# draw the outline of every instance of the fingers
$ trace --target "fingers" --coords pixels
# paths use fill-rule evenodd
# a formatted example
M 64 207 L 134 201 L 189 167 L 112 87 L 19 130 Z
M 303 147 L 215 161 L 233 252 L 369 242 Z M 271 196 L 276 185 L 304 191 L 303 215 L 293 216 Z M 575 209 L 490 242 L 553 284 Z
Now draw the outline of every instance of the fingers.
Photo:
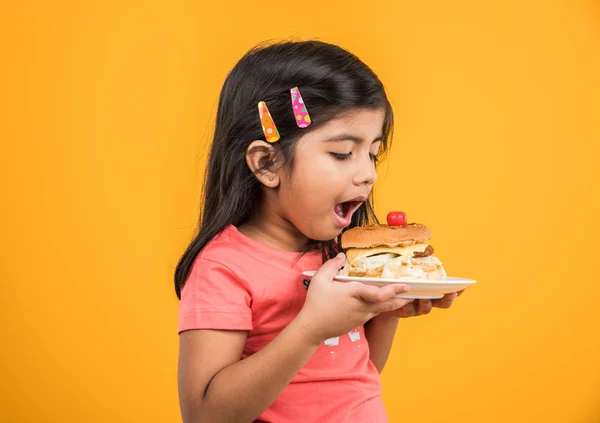
M 433 305 L 431 300 L 425 299 L 418 299 L 406 304 L 400 309 L 395 311 L 394 314 L 396 316 L 402 318 L 412 317 L 430 313 Z
M 312 278 L 313 281 L 316 280 L 318 284 L 320 280 L 331 282 L 345 262 L 345 256 L 343 253 L 339 253 L 337 256 L 325 262 Z
M 428 299 L 418 299 L 405 306 L 405 313 L 404 313 L 406 317 L 412 317 L 427 314 L 431 312 L 432 308 L 432 301 Z
M 433 305 L 434 307 L 446 309 L 450 307 L 459 294 L 457 293 L 451 293 L 444 295 L 444 298 L 438 299 L 433 300 Z
M 414 313 L 414 308 L 413 303 L 415 302 L 413 299 L 412 301 L 408 303 L 399 309 L 393 311 L 389 313 L 393 316 L 400 318 L 402 318 L 411 317 L 410 313 Z
M 427 314 L 431 312 L 432 308 L 432 301 L 428 299 L 421 299 L 415 302 L 418 303 L 414 306 L 417 307 L 417 315 Z
M 355 295 L 365 301 L 372 303 L 378 303 L 392 299 L 394 296 L 408 291 L 408 286 L 403 284 L 389 284 L 382 287 L 363 284 L 356 282 L 355 285 L 350 285 Z
M 399 312 L 398 316 L 403 318 L 416 316 L 417 314 L 417 308 L 418 300 L 415 300 L 410 303 L 406 304 Z
M 460 292 L 446 294 L 443 298 L 430 300 L 428 299 L 424 299 L 416 300 L 405 305 L 401 308 L 394 311 L 394 315 L 402 318 L 418 316 L 430 313 L 433 307 L 440 308 L 449 308 L 453 303 L 453 301 L 464 291 L 458 291 Z
M 376 303 L 372 303 L 368 305 L 372 312 L 379 313 L 392 312 L 401 308 L 410 306 L 409 302 L 412 304 L 413 300 L 404 298 L 393 297 L 389 299 L 381 302 Z
M 395 296 L 408 291 L 409 287 L 403 284 L 391 284 L 381 287 L 357 283 L 358 285 L 352 287 L 355 292 L 356 296 L 365 302 L 365 307 L 371 312 L 375 314 L 394 311 L 402 308 L 412 301 L 412 299 L 400 298 Z
M 374 315 L 385 312 L 389 312 L 400 309 L 413 300 L 412 299 L 398 298 L 397 295 L 408 291 L 409 287 L 403 284 L 389 284 L 382 287 L 362 284 L 358 282 L 350 282 L 349 285 L 355 296 L 363 301 L 363 306 Z
M 346 283 L 355 296 L 368 303 L 371 310 L 376 313 L 389 312 L 393 311 L 397 317 L 410 317 L 429 314 L 433 307 L 442 308 L 450 308 L 455 299 L 465 291 L 446 294 L 442 299 L 420 299 L 413 301 L 395 297 L 396 295 L 409 291 L 409 286 L 401 284 L 389 284 L 383 287 L 367 285 L 357 282 Z

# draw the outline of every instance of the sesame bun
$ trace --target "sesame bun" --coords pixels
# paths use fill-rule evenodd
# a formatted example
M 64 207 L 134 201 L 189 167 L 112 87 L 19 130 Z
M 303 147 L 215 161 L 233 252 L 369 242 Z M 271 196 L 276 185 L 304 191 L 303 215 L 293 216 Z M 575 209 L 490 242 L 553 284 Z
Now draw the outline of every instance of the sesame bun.
M 342 248 L 346 249 L 351 248 L 372 248 L 381 246 L 390 247 L 406 246 L 414 244 L 426 243 L 431 237 L 431 233 L 427 226 L 417 223 L 411 223 L 405 226 L 372 225 L 353 228 L 344 232 L 341 239 Z

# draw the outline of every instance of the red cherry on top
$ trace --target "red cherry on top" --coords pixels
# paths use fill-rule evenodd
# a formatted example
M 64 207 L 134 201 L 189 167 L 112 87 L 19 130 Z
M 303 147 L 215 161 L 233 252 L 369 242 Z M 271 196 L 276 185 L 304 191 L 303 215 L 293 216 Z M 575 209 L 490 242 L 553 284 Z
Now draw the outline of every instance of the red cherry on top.
M 407 224 L 407 217 L 405 213 L 400 211 L 394 211 L 387 214 L 387 222 L 389 226 L 406 226 Z

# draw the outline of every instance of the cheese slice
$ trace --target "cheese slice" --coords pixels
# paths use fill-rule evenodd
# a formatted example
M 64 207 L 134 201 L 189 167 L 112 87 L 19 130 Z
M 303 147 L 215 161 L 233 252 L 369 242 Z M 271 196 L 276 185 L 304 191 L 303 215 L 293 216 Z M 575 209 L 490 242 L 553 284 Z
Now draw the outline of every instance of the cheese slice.
M 346 251 L 346 256 L 349 263 L 352 263 L 362 258 L 379 254 L 388 253 L 406 257 L 413 257 L 415 252 L 424 252 L 429 244 L 425 243 L 420 243 L 402 247 L 378 247 L 366 249 L 351 248 Z

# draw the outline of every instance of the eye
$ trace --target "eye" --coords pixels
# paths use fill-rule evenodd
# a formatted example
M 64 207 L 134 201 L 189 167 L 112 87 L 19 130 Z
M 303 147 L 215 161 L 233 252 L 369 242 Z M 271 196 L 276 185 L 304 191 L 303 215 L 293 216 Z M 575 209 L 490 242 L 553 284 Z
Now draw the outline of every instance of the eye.
M 329 154 L 337 160 L 339 160 L 341 161 L 350 159 L 351 155 L 351 153 L 345 154 L 343 154 L 331 152 Z
M 370 154 L 371 159 L 375 164 L 379 162 L 379 160 L 377 156 L 378 155 L 373 154 Z

